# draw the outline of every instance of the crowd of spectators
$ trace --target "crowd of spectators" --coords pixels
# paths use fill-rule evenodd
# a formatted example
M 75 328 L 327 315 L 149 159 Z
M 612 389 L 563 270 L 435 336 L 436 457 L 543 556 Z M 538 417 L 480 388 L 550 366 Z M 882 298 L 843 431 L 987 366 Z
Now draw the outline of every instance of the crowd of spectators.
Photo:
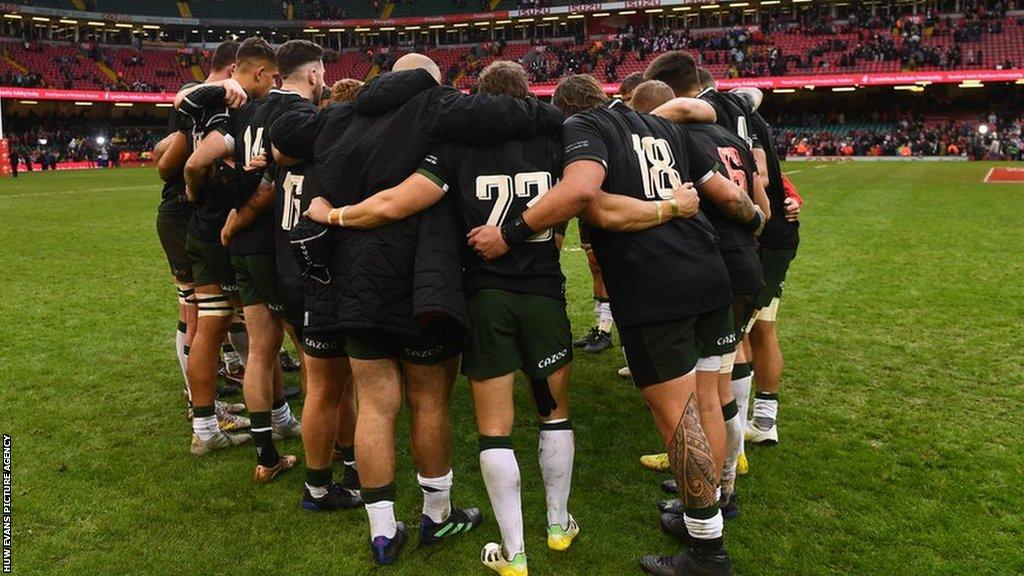
M 910 157 L 933 156 L 960 156 L 970 160 L 1024 160 L 1024 116 L 1010 114 L 1003 117 L 991 112 L 987 117 L 950 120 L 927 120 L 909 115 L 897 121 L 851 130 L 838 128 L 842 123 L 843 118 L 834 118 L 838 123 L 826 123 L 815 126 L 813 117 L 803 119 L 800 125 L 776 124 L 776 144 L 780 153 L 789 156 L 817 156 L 832 157 L 855 156 L 889 156 Z
M 122 162 L 148 158 L 155 144 L 165 135 L 166 129 L 159 128 L 159 121 L 154 119 L 135 119 L 124 123 L 98 122 L 94 119 L 42 117 L 31 115 L 14 118 L 5 128 L 11 150 L 25 165 L 35 163 L 45 169 L 55 169 L 58 163 L 69 162 L 87 162 L 92 165 L 103 166 L 116 166 Z

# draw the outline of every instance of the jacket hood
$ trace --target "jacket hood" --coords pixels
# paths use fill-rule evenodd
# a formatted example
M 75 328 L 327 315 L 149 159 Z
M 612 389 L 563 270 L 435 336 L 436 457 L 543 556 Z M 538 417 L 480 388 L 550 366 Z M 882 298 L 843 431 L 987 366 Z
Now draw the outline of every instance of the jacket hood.
M 418 69 L 396 72 L 389 72 L 379 76 L 361 89 L 356 99 L 355 110 L 357 114 L 375 116 L 384 114 L 403 105 L 419 93 L 440 86 L 426 70 Z

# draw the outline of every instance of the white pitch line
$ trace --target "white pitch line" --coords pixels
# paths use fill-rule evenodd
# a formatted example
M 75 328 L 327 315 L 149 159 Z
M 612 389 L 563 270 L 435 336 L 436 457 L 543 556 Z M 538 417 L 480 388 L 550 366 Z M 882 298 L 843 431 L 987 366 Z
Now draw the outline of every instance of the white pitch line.
M 109 192 L 133 190 L 148 189 L 155 189 L 158 187 L 155 185 L 143 185 L 120 187 L 101 188 L 81 190 L 67 190 L 46 192 L 4 195 L 0 195 L 0 200 L 4 199 L 47 196 L 58 195 L 83 193 L 84 192 Z
M 802 169 L 796 169 L 798 170 L 793 170 L 784 172 L 783 174 L 788 175 L 799 173 L 803 171 Z
M 990 183 L 990 178 L 993 173 L 996 167 L 992 167 L 986 174 L 984 178 L 983 179 L 983 183 Z
M 828 165 L 823 165 L 814 167 L 816 169 L 823 169 L 828 167 Z

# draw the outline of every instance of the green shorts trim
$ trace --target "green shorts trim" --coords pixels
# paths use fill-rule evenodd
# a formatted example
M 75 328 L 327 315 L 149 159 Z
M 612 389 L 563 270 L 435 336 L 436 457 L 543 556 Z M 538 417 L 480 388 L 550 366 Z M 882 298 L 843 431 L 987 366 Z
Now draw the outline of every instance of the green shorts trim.
M 775 298 L 781 298 L 789 265 L 796 256 L 796 250 L 789 250 L 762 248 L 760 254 L 765 283 L 764 288 L 759 292 L 754 306 L 758 309 L 767 308 Z
M 185 243 L 186 253 L 192 263 L 193 282 L 196 286 L 217 285 L 226 293 L 234 293 L 239 291 L 231 261 L 231 255 L 228 249 L 219 243 L 199 240 L 188 234 Z
M 434 365 L 452 359 L 460 354 L 464 346 L 465 332 L 459 323 L 446 317 L 441 317 L 431 321 L 415 336 L 398 335 L 387 332 L 367 330 L 353 331 L 345 335 L 345 348 L 350 358 L 362 360 L 397 359 L 415 364 Z
M 280 294 L 276 264 L 276 256 L 272 254 L 253 254 L 251 255 L 231 255 L 231 262 L 238 285 L 239 296 L 243 306 L 249 306 L 259 304 L 266 304 L 271 311 L 280 316 L 285 316 L 285 307 Z
M 191 212 L 173 211 L 159 211 L 157 215 L 156 226 L 159 239 L 169 265 L 172 274 L 179 283 L 193 284 L 192 262 L 186 251 L 187 225 L 191 217 Z
M 704 314 L 663 322 L 631 327 L 620 327 L 619 332 L 628 365 L 635 385 L 641 388 L 668 381 L 688 374 L 696 369 L 698 359 L 726 354 L 734 350 L 736 338 L 733 326 L 731 305 Z
M 521 370 L 532 379 L 546 378 L 573 360 L 571 328 L 564 301 L 549 297 L 497 289 L 483 289 L 472 294 L 468 302 L 470 317 L 470 339 L 463 358 L 462 373 L 475 380 L 491 379 Z

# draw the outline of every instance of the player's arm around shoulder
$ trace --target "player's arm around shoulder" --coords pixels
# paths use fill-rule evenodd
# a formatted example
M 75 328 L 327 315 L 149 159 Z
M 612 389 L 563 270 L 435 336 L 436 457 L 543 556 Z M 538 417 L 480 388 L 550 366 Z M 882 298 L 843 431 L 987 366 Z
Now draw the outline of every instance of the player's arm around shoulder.
M 652 115 L 658 116 L 677 124 L 694 123 L 716 123 L 717 115 L 713 106 L 707 102 L 697 98 L 677 97 L 663 104 L 651 112 Z
M 194 201 L 198 191 L 213 167 L 216 160 L 230 157 L 233 151 L 234 142 L 230 136 L 218 131 L 214 131 L 203 138 L 200 144 L 185 163 L 184 176 L 186 187 L 186 194 L 190 201 Z

